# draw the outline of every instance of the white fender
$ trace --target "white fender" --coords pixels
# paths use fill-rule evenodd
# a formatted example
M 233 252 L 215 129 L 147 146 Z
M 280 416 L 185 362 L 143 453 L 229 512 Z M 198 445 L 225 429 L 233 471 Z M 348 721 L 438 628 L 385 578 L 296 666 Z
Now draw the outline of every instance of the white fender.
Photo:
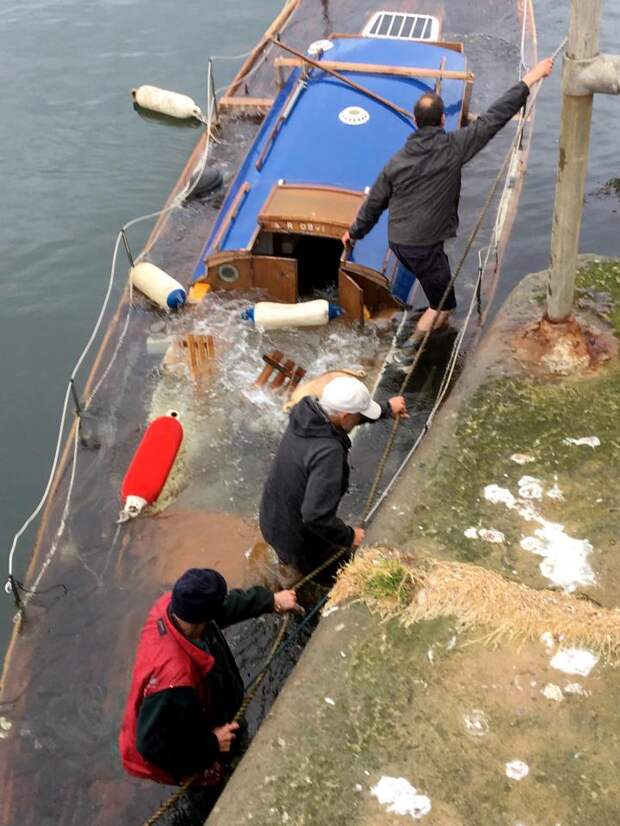
M 149 262 L 142 262 L 131 268 L 130 275 L 132 285 L 164 310 L 177 310 L 186 302 L 186 292 L 182 285 L 164 271 Z
M 323 298 L 311 301 L 292 304 L 269 302 L 258 302 L 254 308 L 254 321 L 256 326 L 265 330 L 291 327 L 318 326 L 327 324 L 329 320 L 329 302 Z
M 195 118 L 204 122 L 205 118 L 201 110 L 191 97 L 149 85 L 143 85 L 132 90 L 132 95 L 137 104 L 143 108 L 155 111 L 173 117 L 181 119 Z

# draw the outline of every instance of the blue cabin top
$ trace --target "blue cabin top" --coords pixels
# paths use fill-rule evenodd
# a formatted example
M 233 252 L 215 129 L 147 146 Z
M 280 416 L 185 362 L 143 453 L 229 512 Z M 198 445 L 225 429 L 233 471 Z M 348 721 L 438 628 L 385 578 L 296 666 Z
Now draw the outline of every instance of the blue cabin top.
M 232 184 L 204 248 L 192 281 L 204 279 L 208 273 L 204 261 L 213 255 L 236 251 L 251 251 L 261 227 L 261 216 L 278 186 L 346 190 L 356 198 L 351 220 L 376 177 L 393 153 L 400 149 L 414 128 L 412 120 L 324 72 L 309 66 L 307 72 L 295 67 L 278 94 Z M 314 59 L 340 63 L 370 64 L 385 67 L 411 67 L 466 72 L 466 58 L 462 52 L 439 44 L 384 38 L 350 36 L 332 39 L 333 46 Z M 435 79 L 338 69 L 342 74 L 411 113 L 418 96 L 435 88 Z M 386 277 L 388 248 L 386 211 L 372 231 L 354 247 L 348 261 Z M 463 79 L 442 79 L 441 92 L 445 104 L 446 130 L 458 128 L 461 121 L 465 84 Z M 316 229 L 309 218 L 304 224 L 271 224 L 271 231 L 313 233 Z M 317 224 L 316 234 L 327 231 Z

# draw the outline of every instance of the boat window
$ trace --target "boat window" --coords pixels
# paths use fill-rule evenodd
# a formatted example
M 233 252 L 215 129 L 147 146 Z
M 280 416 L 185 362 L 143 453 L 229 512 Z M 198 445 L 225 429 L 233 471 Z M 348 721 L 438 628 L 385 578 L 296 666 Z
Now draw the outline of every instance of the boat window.
M 375 13 L 364 28 L 362 34 L 368 37 L 389 38 L 413 40 L 423 40 L 438 41 L 440 34 L 440 24 L 439 19 L 431 15 L 405 14 L 399 12 L 382 10 Z

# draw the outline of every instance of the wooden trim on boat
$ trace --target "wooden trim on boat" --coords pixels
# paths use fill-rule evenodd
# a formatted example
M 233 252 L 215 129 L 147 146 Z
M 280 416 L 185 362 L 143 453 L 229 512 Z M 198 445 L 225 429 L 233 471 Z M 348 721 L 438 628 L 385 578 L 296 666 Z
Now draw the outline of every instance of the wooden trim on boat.
M 455 51 L 459 53 L 463 53 L 464 47 L 462 42 L 438 40 L 437 41 L 425 40 L 410 42 L 418 42 L 425 45 L 430 45 L 448 49 Z M 374 39 L 360 34 L 333 32 L 328 35 L 328 40 L 351 38 L 356 38 L 358 39 L 364 37 L 368 39 Z M 397 40 L 399 38 L 393 38 Z
M 274 98 L 237 97 L 232 97 L 224 96 L 218 102 L 218 109 L 221 111 L 231 110 L 229 111 L 250 110 L 258 111 L 263 114 L 267 113 L 274 103 Z
M 240 188 L 236 194 L 216 235 L 213 241 L 213 248 L 217 250 L 221 241 L 229 227 L 232 221 L 236 217 L 239 208 L 245 197 L 251 188 L 251 185 L 246 181 Z
M 469 115 L 470 105 L 474 83 L 473 80 L 467 80 L 465 86 L 465 88 L 462 100 L 460 123 L 461 126 L 467 126 L 469 122 Z
M 346 72 L 418 78 L 424 78 L 453 79 L 473 82 L 474 78 L 473 73 L 465 71 L 438 69 L 418 67 L 394 66 L 382 64 L 369 64 L 324 60 L 311 62 L 306 59 L 279 57 L 273 63 L 277 67 L 301 68 L 306 63 L 328 71 Z
M 302 234 L 340 238 L 344 230 L 348 228 L 355 217 L 365 197 L 364 192 L 339 187 L 301 184 L 275 184 L 258 214 L 258 221 L 262 228 L 270 232 Z
M 233 97 L 247 74 L 252 68 L 258 58 L 270 43 L 273 36 L 276 35 L 299 5 L 300 0 L 289 0 L 264 33 L 261 39 L 249 55 L 226 90 L 225 97 Z

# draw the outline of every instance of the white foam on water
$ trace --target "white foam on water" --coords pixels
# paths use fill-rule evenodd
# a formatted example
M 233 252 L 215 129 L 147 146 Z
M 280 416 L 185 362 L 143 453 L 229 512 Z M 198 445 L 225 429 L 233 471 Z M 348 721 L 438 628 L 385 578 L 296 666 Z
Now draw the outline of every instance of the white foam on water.
M 574 438 L 568 437 L 563 439 L 564 444 L 578 446 L 588 446 L 594 449 L 596 447 L 600 446 L 601 443 L 599 438 L 595 436 L 589 436 L 587 437 Z
M 570 648 L 572 649 L 563 649 L 557 652 L 550 662 L 551 667 L 570 674 L 577 674 L 581 676 L 587 676 L 598 661 L 598 657 L 592 652 L 586 649 Z
M 430 797 L 419 793 L 405 778 L 397 778 L 386 776 L 382 776 L 378 783 L 370 789 L 371 794 L 377 798 L 380 804 L 387 806 L 387 812 L 402 815 L 410 815 L 413 820 L 419 820 L 430 812 L 432 807 Z
M 524 761 L 518 760 L 514 760 L 505 764 L 505 774 L 511 779 L 519 781 L 525 778 L 529 772 L 529 766 Z

